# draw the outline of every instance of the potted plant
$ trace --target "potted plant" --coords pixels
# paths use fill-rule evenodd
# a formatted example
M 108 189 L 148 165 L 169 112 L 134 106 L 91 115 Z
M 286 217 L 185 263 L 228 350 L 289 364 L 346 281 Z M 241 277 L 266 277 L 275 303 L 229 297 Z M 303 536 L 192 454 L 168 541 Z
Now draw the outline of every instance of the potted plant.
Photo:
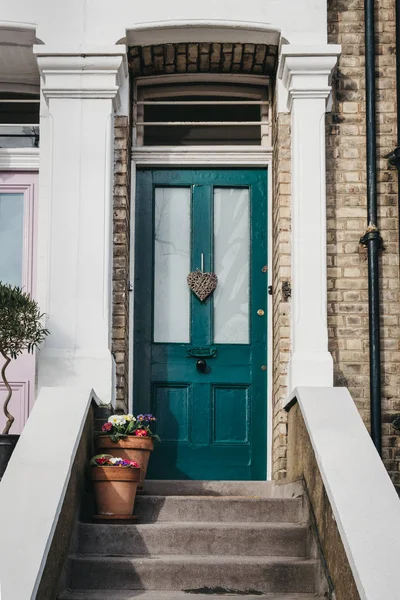
M 141 470 L 140 481 L 138 487 L 142 490 L 146 474 L 150 455 L 154 448 L 154 440 L 160 441 L 158 436 L 152 432 L 151 428 L 152 424 L 156 422 L 156 418 L 150 414 L 141 414 L 135 417 L 131 414 L 118 415 L 116 414 L 109 417 L 108 421 L 102 426 L 102 433 L 96 440 L 96 447 L 98 451 L 108 452 L 114 456 L 120 456 L 128 460 L 135 461 L 140 465 Z
M 44 327 L 42 323 L 44 315 L 40 311 L 37 302 L 31 298 L 29 294 L 25 293 L 21 288 L 0 282 L 0 353 L 4 360 L 1 372 L 1 377 L 7 391 L 7 395 L 3 405 L 3 410 L 7 420 L 5 427 L 0 437 L 0 480 L 3 475 L 12 453 L 19 438 L 19 435 L 8 434 L 15 419 L 8 410 L 9 405 L 12 395 L 12 389 L 6 377 L 6 370 L 12 359 L 16 359 L 25 351 L 31 353 L 42 343 L 49 332 Z
M 99 515 L 111 517 L 124 517 L 132 515 L 136 495 L 137 487 L 140 477 L 140 467 L 136 462 L 117 457 L 107 454 L 101 454 L 93 457 L 90 462 L 92 479 L 98 514 Z

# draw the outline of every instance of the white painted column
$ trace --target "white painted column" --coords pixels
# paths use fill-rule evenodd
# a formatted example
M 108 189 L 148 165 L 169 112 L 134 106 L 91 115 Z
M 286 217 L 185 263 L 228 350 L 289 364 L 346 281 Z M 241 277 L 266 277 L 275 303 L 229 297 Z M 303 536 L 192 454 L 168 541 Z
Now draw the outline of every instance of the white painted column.
M 282 49 L 279 75 L 285 89 L 287 108 L 291 111 L 292 207 L 292 352 L 289 364 L 289 392 L 298 386 L 333 386 L 333 360 L 328 350 L 326 257 L 327 251 L 326 210 L 325 113 L 331 90 L 330 79 L 340 53 L 340 46 L 304 47 L 284 45 Z
M 78 52 L 60 51 L 44 46 L 34 46 L 41 75 L 41 121 L 37 291 L 40 307 L 47 313 L 50 335 L 39 355 L 38 372 L 38 387 L 55 386 L 92 387 L 103 402 L 109 402 L 113 396 L 113 362 L 111 354 L 112 228 L 113 144 L 113 116 L 121 81 L 126 75 L 126 46 L 115 46 L 108 48 L 80 48 Z

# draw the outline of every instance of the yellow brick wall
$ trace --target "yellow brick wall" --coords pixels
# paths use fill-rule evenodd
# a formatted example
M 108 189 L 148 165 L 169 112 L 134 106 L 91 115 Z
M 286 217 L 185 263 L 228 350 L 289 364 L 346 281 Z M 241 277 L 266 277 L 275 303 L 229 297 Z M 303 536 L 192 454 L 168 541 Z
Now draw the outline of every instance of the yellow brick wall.
M 113 201 L 113 300 L 112 335 L 112 349 L 116 365 L 116 408 L 120 411 L 126 411 L 128 404 L 129 346 L 129 293 L 128 288 L 129 272 L 130 232 L 130 179 L 129 146 L 130 142 L 128 117 L 116 116 L 114 124 L 114 178 Z
M 334 85 L 334 102 L 332 111 L 327 120 L 328 303 L 329 342 L 335 365 L 335 385 L 348 386 L 365 422 L 369 426 L 369 367 L 367 254 L 358 242 L 367 227 L 366 208 L 366 147 L 364 53 L 364 0 L 328 0 L 328 20 L 329 42 L 342 44 L 342 52 Z M 391 425 L 393 418 L 400 410 L 400 314 L 397 201 L 397 172 L 384 157 L 397 146 L 396 112 L 395 45 L 394 0 L 376 0 L 377 133 L 379 226 L 384 242 L 384 250 L 381 257 L 381 299 L 383 446 L 383 455 L 386 466 L 395 483 L 399 483 L 400 438 Z
M 291 166 L 290 115 L 282 113 L 273 119 L 273 186 L 272 229 L 273 256 L 270 264 L 273 270 L 273 350 L 273 424 L 272 428 L 273 434 L 272 446 L 273 456 L 272 472 L 275 479 L 285 478 L 286 470 L 287 414 L 281 407 L 287 395 L 287 366 L 290 353 L 290 301 L 285 301 L 282 292 L 282 282 L 290 281 L 291 273 L 291 246 L 290 242 L 291 232 Z
M 327 234 L 329 347 L 335 363 L 335 385 L 348 387 L 368 428 L 369 425 L 369 357 L 367 253 L 358 243 L 367 226 L 366 191 L 366 147 L 364 49 L 364 0 L 328 0 L 328 28 L 329 42 L 342 44 L 342 52 L 333 86 L 333 108 L 326 120 L 327 148 Z M 385 157 L 397 144 L 396 105 L 394 0 L 376 0 L 377 108 L 378 202 L 379 227 L 384 241 L 384 249 L 381 256 L 381 298 L 383 459 L 394 483 L 400 485 L 400 437 L 391 424 L 400 411 L 400 303 L 397 196 L 397 173 Z M 286 420 L 280 409 L 281 402 L 287 393 L 286 384 L 287 365 L 290 348 L 290 304 L 283 302 L 280 286 L 282 281 L 290 277 L 290 116 L 281 113 L 274 121 L 274 146 L 273 251 L 274 285 L 273 312 L 274 365 L 273 388 L 274 419 L 273 430 L 273 476 L 279 479 L 285 476 L 286 458 Z

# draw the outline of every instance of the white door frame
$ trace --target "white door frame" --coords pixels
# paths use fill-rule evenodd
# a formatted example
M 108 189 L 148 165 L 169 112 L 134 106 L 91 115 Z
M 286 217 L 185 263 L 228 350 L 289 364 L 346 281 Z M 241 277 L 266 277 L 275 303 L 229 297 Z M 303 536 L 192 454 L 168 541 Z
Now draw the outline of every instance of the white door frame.
M 273 280 L 272 265 L 272 189 L 272 148 L 264 146 L 212 146 L 146 147 L 133 147 L 131 156 L 130 233 L 130 281 L 134 282 L 135 213 L 136 179 L 136 168 L 147 167 L 172 167 L 177 169 L 190 166 L 194 168 L 199 167 L 215 168 L 222 167 L 267 167 L 268 174 L 268 285 L 272 285 Z M 268 375 L 267 386 L 267 479 L 271 479 L 272 469 L 273 402 L 272 394 L 273 390 L 273 333 L 272 296 L 268 294 L 268 334 L 267 345 L 268 351 L 267 370 Z M 134 313 L 134 294 L 130 293 L 129 303 L 129 384 L 130 396 L 128 400 L 128 409 L 132 410 L 131 402 L 133 386 Z

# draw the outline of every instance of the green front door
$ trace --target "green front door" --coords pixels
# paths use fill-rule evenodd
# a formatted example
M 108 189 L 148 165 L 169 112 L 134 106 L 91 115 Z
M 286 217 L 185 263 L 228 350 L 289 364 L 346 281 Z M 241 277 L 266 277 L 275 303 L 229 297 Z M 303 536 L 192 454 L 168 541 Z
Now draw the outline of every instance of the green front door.
M 174 170 L 169 169 L 144 169 L 137 172 L 135 231 L 135 328 L 133 405 L 138 412 L 152 412 L 158 418 L 157 429 L 163 443 L 154 450 L 147 477 L 155 479 L 252 480 L 266 479 L 267 348 L 267 172 L 263 169 Z M 198 271 L 218 274 L 217 289 L 202 302 L 187 285 L 187 274 Z

